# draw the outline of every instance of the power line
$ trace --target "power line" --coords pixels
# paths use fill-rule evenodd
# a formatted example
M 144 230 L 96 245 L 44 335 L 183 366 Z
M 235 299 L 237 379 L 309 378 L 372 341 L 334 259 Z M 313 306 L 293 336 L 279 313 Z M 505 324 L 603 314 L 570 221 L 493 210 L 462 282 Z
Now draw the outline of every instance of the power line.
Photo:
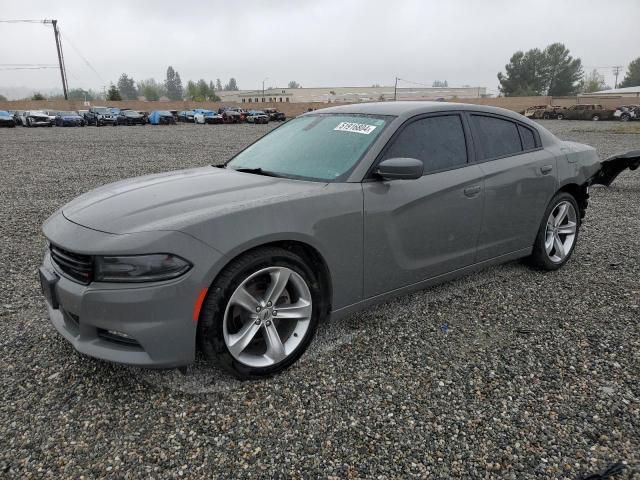
M 93 71 L 103 84 L 107 83 L 101 75 L 81 53 L 71 40 L 66 34 L 63 35 L 59 28 L 60 35 L 64 37 L 65 41 L 69 43 L 76 53 L 92 71 Z
M 60 67 L 56 66 L 34 66 L 12 67 L 4 67 L 0 66 L 0 70 L 6 71 L 11 70 L 29 70 L 50 69 L 57 69 Z
M 46 23 L 42 20 L 29 20 L 18 19 L 14 20 L 0 20 L 0 23 L 41 23 L 43 24 Z

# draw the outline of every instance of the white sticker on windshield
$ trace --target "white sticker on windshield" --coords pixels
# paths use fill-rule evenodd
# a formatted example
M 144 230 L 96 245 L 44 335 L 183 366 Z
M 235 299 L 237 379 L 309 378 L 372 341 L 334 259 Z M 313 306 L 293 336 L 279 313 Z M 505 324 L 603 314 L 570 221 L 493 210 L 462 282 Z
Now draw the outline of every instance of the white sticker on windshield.
M 348 122 L 342 122 L 333 129 L 336 131 L 343 131 L 364 134 L 370 134 L 377 126 L 372 125 Z

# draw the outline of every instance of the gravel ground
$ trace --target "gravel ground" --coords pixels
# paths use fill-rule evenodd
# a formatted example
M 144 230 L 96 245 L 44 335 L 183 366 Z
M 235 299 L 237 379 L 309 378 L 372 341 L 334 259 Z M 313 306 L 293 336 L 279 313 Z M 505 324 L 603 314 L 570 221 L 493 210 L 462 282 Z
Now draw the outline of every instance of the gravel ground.
M 453 477 L 476 478 L 579 478 L 622 460 L 630 465 L 620 478 L 640 478 L 640 270 L 640 172 L 625 172 L 610 189 L 593 189 L 591 203 L 573 259 L 558 273 L 539 273 L 515 262 L 389 302 L 339 321 L 323 325 L 310 351 L 290 371 L 267 381 L 241 383 L 200 362 L 184 371 L 152 371 L 108 364 L 78 355 L 49 325 L 35 276 L 44 245 L 39 225 L 60 205 L 90 188 L 128 176 L 216 163 L 269 130 L 271 126 L 180 126 L 172 127 L 0 129 L 2 167 L 0 209 L 2 248 L 0 254 L 0 478 L 232 478 L 243 477 L 344 478 Z M 602 156 L 640 147 L 640 124 L 547 121 L 543 124 L 562 138 L 593 144 Z

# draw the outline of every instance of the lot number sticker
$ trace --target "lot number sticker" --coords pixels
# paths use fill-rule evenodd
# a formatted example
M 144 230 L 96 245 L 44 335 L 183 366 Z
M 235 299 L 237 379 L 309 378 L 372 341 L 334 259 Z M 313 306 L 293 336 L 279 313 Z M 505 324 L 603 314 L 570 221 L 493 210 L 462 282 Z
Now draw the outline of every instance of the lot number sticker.
M 364 134 L 369 135 L 376 127 L 376 126 L 365 124 L 356 123 L 348 122 L 342 122 L 333 129 L 336 131 L 343 131 Z

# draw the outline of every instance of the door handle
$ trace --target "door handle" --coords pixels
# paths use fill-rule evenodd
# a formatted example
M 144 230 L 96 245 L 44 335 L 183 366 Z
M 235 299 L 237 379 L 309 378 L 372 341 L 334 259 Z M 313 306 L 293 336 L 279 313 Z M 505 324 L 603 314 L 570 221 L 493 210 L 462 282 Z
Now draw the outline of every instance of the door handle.
M 553 169 L 552 165 L 546 165 L 541 167 L 540 166 L 540 170 L 543 175 L 549 174 Z
M 473 185 L 475 186 L 468 187 L 464 189 L 464 192 L 465 196 L 469 197 L 473 197 L 477 195 L 481 190 L 481 189 L 480 185 Z

